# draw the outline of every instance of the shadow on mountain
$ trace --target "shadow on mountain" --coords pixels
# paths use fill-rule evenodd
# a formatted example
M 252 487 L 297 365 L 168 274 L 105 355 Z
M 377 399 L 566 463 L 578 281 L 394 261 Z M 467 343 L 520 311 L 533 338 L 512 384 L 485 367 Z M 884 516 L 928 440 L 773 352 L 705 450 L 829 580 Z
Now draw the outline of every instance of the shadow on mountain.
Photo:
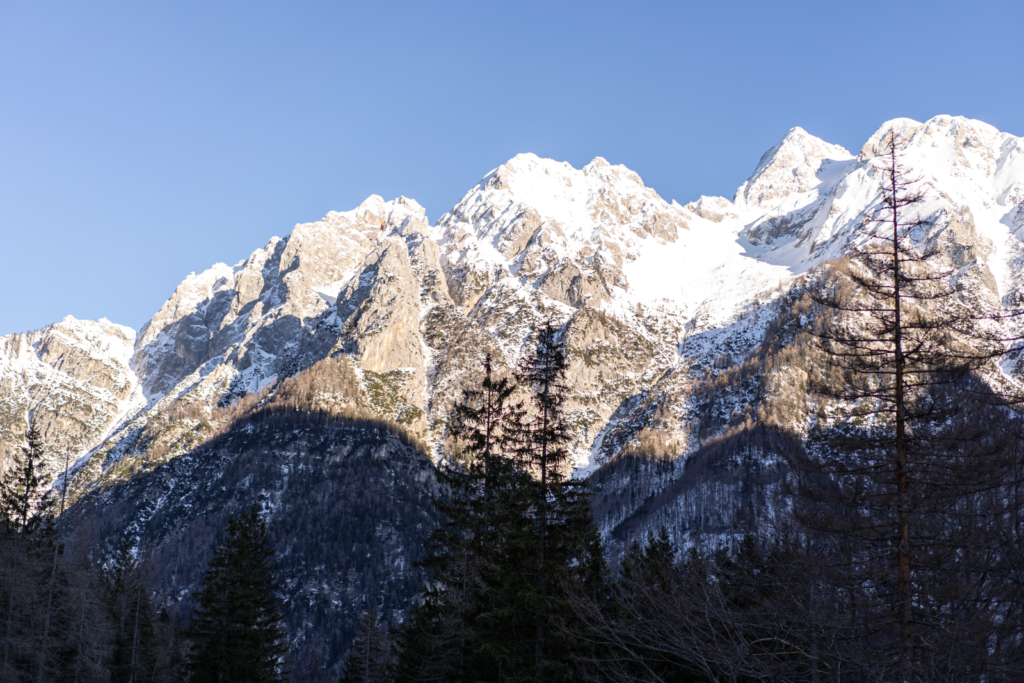
M 594 492 L 594 510 L 598 524 L 609 531 L 608 537 L 612 556 L 624 545 L 664 526 L 677 535 L 679 541 L 724 541 L 770 525 L 773 511 L 777 510 L 786 470 L 782 454 L 796 445 L 790 439 L 761 425 L 740 429 L 708 443 L 682 461 L 642 454 L 622 455 L 607 462 L 589 478 Z
M 426 538 L 439 521 L 430 500 L 437 489 L 431 460 L 407 438 L 388 430 L 382 421 L 272 407 L 240 420 L 226 433 L 183 456 L 103 490 L 95 490 L 84 496 L 70 513 L 76 541 L 109 556 L 126 534 L 135 538 L 159 605 L 187 620 L 207 564 L 231 514 L 257 501 L 269 514 L 269 528 L 280 576 L 287 577 L 284 589 L 290 649 L 288 665 L 300 681 L 338 680 L 341 656 L 352 641 L 364 611 L 374 607 L 390 619 L 422 588 L 424 571 L 414 566 Z

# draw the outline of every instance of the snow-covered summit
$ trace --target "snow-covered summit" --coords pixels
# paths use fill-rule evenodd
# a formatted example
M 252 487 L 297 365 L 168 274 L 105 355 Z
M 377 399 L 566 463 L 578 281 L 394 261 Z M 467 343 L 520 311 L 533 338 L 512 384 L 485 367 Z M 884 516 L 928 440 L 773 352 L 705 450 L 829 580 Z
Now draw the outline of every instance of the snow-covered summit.
M 983 256 L 984 265 L 1002 282 L 1020 267 L 1010 265 L 1019 247 L 1015 223 L 1024 201 L 1024 158 L 1021 139 L 1001 132 L 986 124 L 961 117 L 937 116 L 922 124 L 909 119 L 895 119 L 884 124 L 869 138 L 856 158 L 825 160 L 816 175 L 818 182 L 786 197 L 763 198 L 755 205 L 735 204 L 738 221 L 744 224 L 742 235 L 764 261 L 786 266 L 798 273 L 825 259 L 843 255 L 851 240 L 859 239 L 858 227 L 880 202 L 882 177 L 876 157 L 884 137 L 894 132 L 904 143 L 902 162 L 917 179 L 925 200 L 920 217 L 928 220 L 936 230 L 947 230 L 945 237 L 953 251 L 970 249 Z M 938 233 L 930 233 L 930 239 L 940 239 Z
M 795 193 L 803 193 L 819 183 L 819 174 L 830 161 L 844 161 L 854 157 L 844 147 L 828 143 L 808 133 L 800 127 L 795 127 L 788 132 L 781 141 L 763 155 L 751 177 L 741 185 L 735 194 L 734 203 L 746 205 L 760 204 Z
M 674 242 L 687 227 L 687 216 L 680 205 L 666 202 L 652 189 L 645 186 L 637 173 L 598 157 L 581 169 L 530 154 L 520 154 L 487 175 L 438 221 L 433 233 L 442 251 L 442 259 L 453 298 L 469 312 L 493 284 L 515 288 L 525 287 L 570 308 L 612 299 L 615 288 L 626 288 L 622 267 L 637 255 L 641 242 L 650 238 L 665 243 Z

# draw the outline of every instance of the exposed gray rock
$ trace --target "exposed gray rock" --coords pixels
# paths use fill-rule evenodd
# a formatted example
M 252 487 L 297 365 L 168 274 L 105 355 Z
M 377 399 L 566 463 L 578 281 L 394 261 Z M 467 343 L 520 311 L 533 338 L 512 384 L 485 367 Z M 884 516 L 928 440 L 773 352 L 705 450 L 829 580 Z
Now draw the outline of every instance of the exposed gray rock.
M 108 432 L 125 414 L 141 407 L 141 397 L 136 394 L 137 381 L 130 365 L 135 336 L 134 331 L 101 318 L 100 322 L 81 321 L 69 316 L 60 322 L 33 333 L 0 336 L 0 474 L 6 470 L 9 454 L 22 447 L 30 416 L 42 432 L 48 453 L 43 474 L 51 482 L 63 468 L 66 458 L 72 465 L 84 454 L 101 443 Z

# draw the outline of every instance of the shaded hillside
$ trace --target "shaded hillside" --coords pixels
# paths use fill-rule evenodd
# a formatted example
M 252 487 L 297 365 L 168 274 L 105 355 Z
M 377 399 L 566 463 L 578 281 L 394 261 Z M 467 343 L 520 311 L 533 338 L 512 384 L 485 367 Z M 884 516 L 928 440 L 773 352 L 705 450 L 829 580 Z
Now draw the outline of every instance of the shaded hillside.
M 594 512 L 613 557 L 623 550 L 633 539 L 640 539 L 664 525 L 683 546 L 690 542 L 726 542 L 750 532 L 763 531 L 772 525 L 776 514 L 784 504 L 783 485 L 786 474 L 784 452 L 795 445 L 789 439 L 763 427 L 748 424 L 710 442 L 686 458 L 677 460 L 641 453 L 623 455 L 607 462 L 590 477 L 594 498 Z
M 191 612 L 193 596 L 229 515 L 257 501 L 266 511 L 286 599 L 286 618 L 290 644 L 289 665 L 297 680 L 337 680 L 339 660 L 353 638 L 364 611 L 375 606 L 388 617 L 404 607 L 423 585 L 424 573 L 415 566 L 425 539 L 438 522 L 430 498 L 437 491 L 432 464 L 425 454 L 379 422 L 283 408 L 258 411 L 199 448 L 131 478 L 87 493 L 71 512 L 77 540 L 110 555 L 125 535 L 131 536 L 148 569 L 159 605 L 184 618 Z

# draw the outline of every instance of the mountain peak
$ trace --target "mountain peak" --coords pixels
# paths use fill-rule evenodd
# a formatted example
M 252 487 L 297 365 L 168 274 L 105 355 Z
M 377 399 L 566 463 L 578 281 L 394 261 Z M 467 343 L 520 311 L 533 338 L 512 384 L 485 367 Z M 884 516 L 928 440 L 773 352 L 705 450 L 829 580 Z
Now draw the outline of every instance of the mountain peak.
M 827 143 L 797 126 L 788 131 L 781 141 L 766 152 L 761 158 L 753 174 L 737 191 L 733 201 L 738 203 L 753 204 L 795 193 L 804 192 L 817 184 L 817 174 L 824 160 L 847 160 L 854 156 L 842 146 Z
M 1003 153 L 1002 147 L 1005 142 L 1020 147 L 1020 139 L 999 130 L 987 123 L 961 116 L 937 115 L 923 123 L 907 118 L 896 118 L 882 124 L 863 146 L 860 152 L 860 160 L 867 161 L 877 155 L 891 130 L 909 147 L 942 148 L 950 161 L 966 159 L 965 155 L 978 154 L 982 149 L 987 150 L 981 155 L 995 158 Z M 978 158 L 974 163 L 967 161 L 967 169 L 977 164 Z
M 882 141 L 891 132 L 900 137 L 913 135 L 917 130 L 922 128 L 923 124 L 915 120 L 903 117 L 900 117 L 884 122 L 865 143 L 860 152 L 861 161 L 870 159 L 878 154 Z M 951 118 L 949 117 L 934 117 L 929 123 L 936 121 L 941 118 Z
M 403 224 L 407 218 L 413 218 L 420 222 L 427 222 L 426 211 L 416 200 L 402 196 L 387 202 L 381 195 L 372 194 L 355 208 L 348 211 L 331 211 L 322 219 L 321 223 L 335 223 L 339 222 L 376 225 L 382 223 L 395 223 L 399 225 Z

